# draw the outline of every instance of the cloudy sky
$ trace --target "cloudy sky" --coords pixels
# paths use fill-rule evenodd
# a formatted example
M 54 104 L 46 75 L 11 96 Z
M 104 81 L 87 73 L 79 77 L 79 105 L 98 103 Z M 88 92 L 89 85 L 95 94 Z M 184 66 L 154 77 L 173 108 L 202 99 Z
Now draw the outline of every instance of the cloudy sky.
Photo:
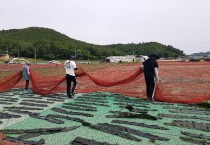
M 0 0 L 0 30 L 16 29 L 30 27 L 32 26 L 50 28 L 60 32 L 72 38 L 90 43 L 102 45 L 121 43 L 138 43 L 154 41 L 167 45 L 171 45 L 182 50 L 187 54 L 210 51 L 210 0 Z

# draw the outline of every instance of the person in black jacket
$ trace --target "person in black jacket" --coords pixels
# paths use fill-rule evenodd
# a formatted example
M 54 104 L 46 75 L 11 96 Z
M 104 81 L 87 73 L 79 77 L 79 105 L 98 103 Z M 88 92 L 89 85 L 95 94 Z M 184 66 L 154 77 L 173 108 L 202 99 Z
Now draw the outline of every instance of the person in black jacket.
M 157 60 L 157 56 L 155 54 L 151 54 L 148 59 L 144 61 L 141 67 L 144 71 L 145 80 L 146 84 L 146 90 L 147 100 L 149 101 L 153 101 L 156 83 L 158 83 L 160 80 L 158 76 L 158 64 L 156 58 Z

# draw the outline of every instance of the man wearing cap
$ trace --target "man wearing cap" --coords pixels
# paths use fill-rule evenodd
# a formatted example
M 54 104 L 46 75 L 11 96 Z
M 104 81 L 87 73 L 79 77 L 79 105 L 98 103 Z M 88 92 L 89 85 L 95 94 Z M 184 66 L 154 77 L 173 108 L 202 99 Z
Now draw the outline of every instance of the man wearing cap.
M 158 73 L 158 65 L 157 60 L 156 62 L 157 56 L 155 54 L 151 54 L 148 59 L 144 61 L 141 67 L 144 71 L 145 80 L 146 84 L 146 88 L 147 100 L 149 101 L 153 101 L 154 94 L 155 90 L 156 82 L 158 83 L 160 79 L 159 80 Z
M 69 55 L 69 59 L 64 63 L 64 66 L 66 70 L 66 81 L 67 87 L 66 85 L 67 89 L 67 95 L 69 98 L 73 98 L 72 97 L 74 94 L 77 83 L 75 74 L 75 70 L 77 70 L 78 69 L 74 60 L 75 58 L 75 56 L 71 55 L 70 57 Z M 73 85 L 71 89 L 71 86 L 71 82 L 73 82 Z

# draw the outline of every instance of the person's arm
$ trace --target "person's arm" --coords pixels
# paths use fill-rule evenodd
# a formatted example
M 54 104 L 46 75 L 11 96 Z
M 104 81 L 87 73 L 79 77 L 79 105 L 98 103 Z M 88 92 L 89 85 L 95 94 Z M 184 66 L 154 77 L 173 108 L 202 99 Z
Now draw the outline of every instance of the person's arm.
M 158 75 L 158 68 L 157 67 L 153 68 L 155 69 L 155 78 L 158 83 L 160 80 L 159 76 Z
M 144 62 L 143 62 L 140 67 L 142 69 L 144 69 Z
M 75 67 L 77 68 L 73 68 L 76 70 L 78 70 L 78 67 Z
M 75 70 L 78 70 L 79 68 L 79 66 L 76 66 Z
M 144 65 L 143 64 L 139 67 L 142 69 L 144 69 Z
M 27 73 L 29 76 L 30 74 L 30 70 L 29 66 L 26 67 Z
M 66 70 L 66 62 L 64 62 L 64 67 Z
M 73 67 L 74 65 L 74 70 L 77 70 L 78 68 L 78 67 L 74 61 Z

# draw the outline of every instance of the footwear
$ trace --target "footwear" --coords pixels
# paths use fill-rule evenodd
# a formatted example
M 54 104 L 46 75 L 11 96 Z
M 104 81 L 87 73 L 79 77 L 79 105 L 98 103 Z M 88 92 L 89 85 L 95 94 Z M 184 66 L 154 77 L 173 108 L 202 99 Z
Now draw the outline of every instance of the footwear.
M 67 94 L 68 99 L 69 98 L 72 98 L 71 92 L 70 94 Z
M 76 93 L 71 93 L 71 96 L 74 96 L 75 94 Z
M 154 101 L 153 98 L 147 98 L 147 101 L 152 102 Z
M 24 93 L 28 93 L 28 90 L 24 89 L 23 92 Z
M 66 97 L 70 98 L 73 98 L 71 95 Z

